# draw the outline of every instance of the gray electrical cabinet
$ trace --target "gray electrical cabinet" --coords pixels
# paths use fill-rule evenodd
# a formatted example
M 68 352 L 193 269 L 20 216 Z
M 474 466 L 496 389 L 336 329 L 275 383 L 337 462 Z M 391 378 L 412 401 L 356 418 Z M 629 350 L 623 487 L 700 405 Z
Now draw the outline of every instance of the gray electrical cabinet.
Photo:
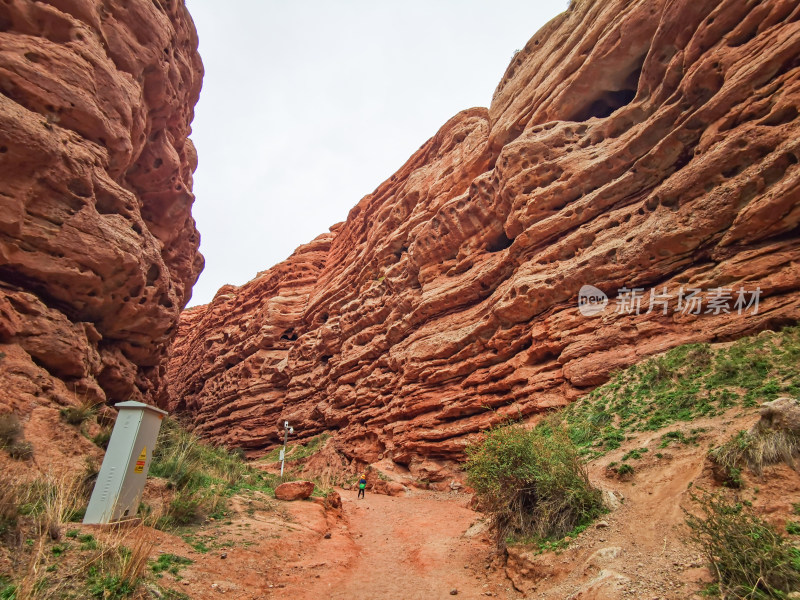
M 137 512 L 162 420 L 167 412 L 141 402 L 129 401 L 115 404 L 119 411 L 103 462 L 83 521 L 84 524 L 103 524 L 127 518 L 132 518 Z

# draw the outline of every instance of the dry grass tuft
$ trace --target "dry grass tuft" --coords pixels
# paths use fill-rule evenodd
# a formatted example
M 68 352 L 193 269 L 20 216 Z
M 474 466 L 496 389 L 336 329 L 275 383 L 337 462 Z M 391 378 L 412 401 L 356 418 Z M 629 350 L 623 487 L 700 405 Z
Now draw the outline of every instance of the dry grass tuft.
M 11 587 L 3 587 L 3 596 L 20 600 L 53 600 L 63 598 L 85 598 L 94 597 L 115 599 L 145 597 L 144 580 L 149 558 L 155 545 L 149 525 L 159 517 L 155 514 L 133 526 L 97 530 L 97 537 L 88 533 L 80 535 L 75 527 L 64 536 L 62 532 L 88 500 L 84 490 L 82 476 L 46 474 L 35 480 L 9 479 L 0 480 L 0 519 L 7 524 L 7 530 L 14 529 L 17 535 L 4 537 L 12 552 Z M 81 546 L 76 546 L 76 538 L 80 538 Z
M 0 448 L 8 448 L 14 445 L 20 439 L 22 432 L 22 428 L 18 418 L 14 413 L 6 413 L 1 415 L 0 416 Z
M 721 446 L 712 450 L 709 454 L 710 459 L 721 469 L 725 482 L 732 487 L 740 487 L 742 483 L 741 476 L 741 471 L 745 466 L 760 476 L 765 466 L 784 462 L 793 468 L 796 468 L 796 458 L 800 452 L 800 436 L 792 432 L 784 430 L 759 429 L 754 432 L 740 431 L 733 437 Z

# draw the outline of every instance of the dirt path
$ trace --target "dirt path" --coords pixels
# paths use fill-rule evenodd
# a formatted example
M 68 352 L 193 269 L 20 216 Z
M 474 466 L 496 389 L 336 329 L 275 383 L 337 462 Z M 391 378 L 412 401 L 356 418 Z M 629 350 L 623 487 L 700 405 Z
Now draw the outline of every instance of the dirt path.
M 350 598 L 424 600 L 450 597 L 454 589 L 460 598 L 521 598 L 502 573 L 486 567 L 490 546 L 487 539 L 479 534 L 472 535 L 477 528 L 470 528 L 480 516 L 465 506 L 469 498 L 463 495 L 417 491 L 399 498 L 372 494 L 361 500 L 356 500 L 356 492 L 340 490 L 342 496 L 344 519 L 332 528 L 330 539 L 323 538 L 311 553 L 301 553 L 296 563 L 286 565 L 284 573 L 295 573 L 284 580 L 286 587 L 275 590 L 274 598 L 313 599 L 325 598 L 338 599 Z

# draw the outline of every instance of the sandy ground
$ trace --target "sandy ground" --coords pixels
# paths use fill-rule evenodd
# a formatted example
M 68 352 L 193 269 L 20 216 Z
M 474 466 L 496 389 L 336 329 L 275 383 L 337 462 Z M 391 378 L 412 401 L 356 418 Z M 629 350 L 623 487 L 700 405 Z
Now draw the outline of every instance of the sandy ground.
M 273 597 L 280 598 L 313 599 L 376 598 L 416 600 L 450 597 L 453 590 L 462 598 L 521 598 L 502 574 L 487 566 L 487 558 L 491 549 L 487 539 L 479 534 L 474 536 L 465 535 L 478 518 L 478 514 L 466 507 L 469 496 L 437 492 L 417 491 L 403 497 L 393 497 L 370 494 L 360 501 L 356 497 L 356 492 L 340 490 L 343 501 L 344 518 L 338 526 L 337 535 L 349 537 L 352 542 L 342 554 L 343 545 L 337 545 L 337 553 L 331 553 L 326 546 L 336 540 L 336 535 L 321 542 L 309 562 L 307 556 L 299 560 L 299 575 Z M 315 577 L 307 576 L 316 569 Z
M 177 578 L 167 572 L 160 583 L 199 600 L 225 597 L 246 600 L 266 598 L 308 600 L 349 598 L 414 600 L 450 597 L 455 589 L 457 597 L 518 599 L 525 596 L 515 590 L 499 565 L 491 561 L 492 546 L 479 515 L 467 507 L 470 496 L 463 494 L 413 490 L 403 497 L 392 497 L 367 493 L 366 498 L 358 501 L 355 491 L 339 490 L 343 505 L 339 511 L 327 510 L 317 501 L 278 503 L 278 508 L 268 511 L 252 510 L 241 500 L 234 502 L 237 515 L 230 521 L 208 523 L 199 529 L 190 542 L 202 541 L 211 550 L 200 553 L 178 536 L 166 536 L 159 541 L 157 551 L 177 554 L 192 559 L 194 563 L 181 569 Z

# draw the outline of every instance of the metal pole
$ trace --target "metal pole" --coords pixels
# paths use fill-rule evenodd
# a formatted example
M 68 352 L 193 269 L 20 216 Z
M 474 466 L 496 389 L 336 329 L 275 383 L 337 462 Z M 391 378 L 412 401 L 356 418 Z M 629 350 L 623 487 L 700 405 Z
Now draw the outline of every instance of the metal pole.
M 283 478 L 284 470 L 284 466 L 286 447 L 288 440 L 289 428 L 288 423 L 286 420 L 284 425 L 285 431 L 283 448 L 281 452 L 281 470 L 280 477 Z

